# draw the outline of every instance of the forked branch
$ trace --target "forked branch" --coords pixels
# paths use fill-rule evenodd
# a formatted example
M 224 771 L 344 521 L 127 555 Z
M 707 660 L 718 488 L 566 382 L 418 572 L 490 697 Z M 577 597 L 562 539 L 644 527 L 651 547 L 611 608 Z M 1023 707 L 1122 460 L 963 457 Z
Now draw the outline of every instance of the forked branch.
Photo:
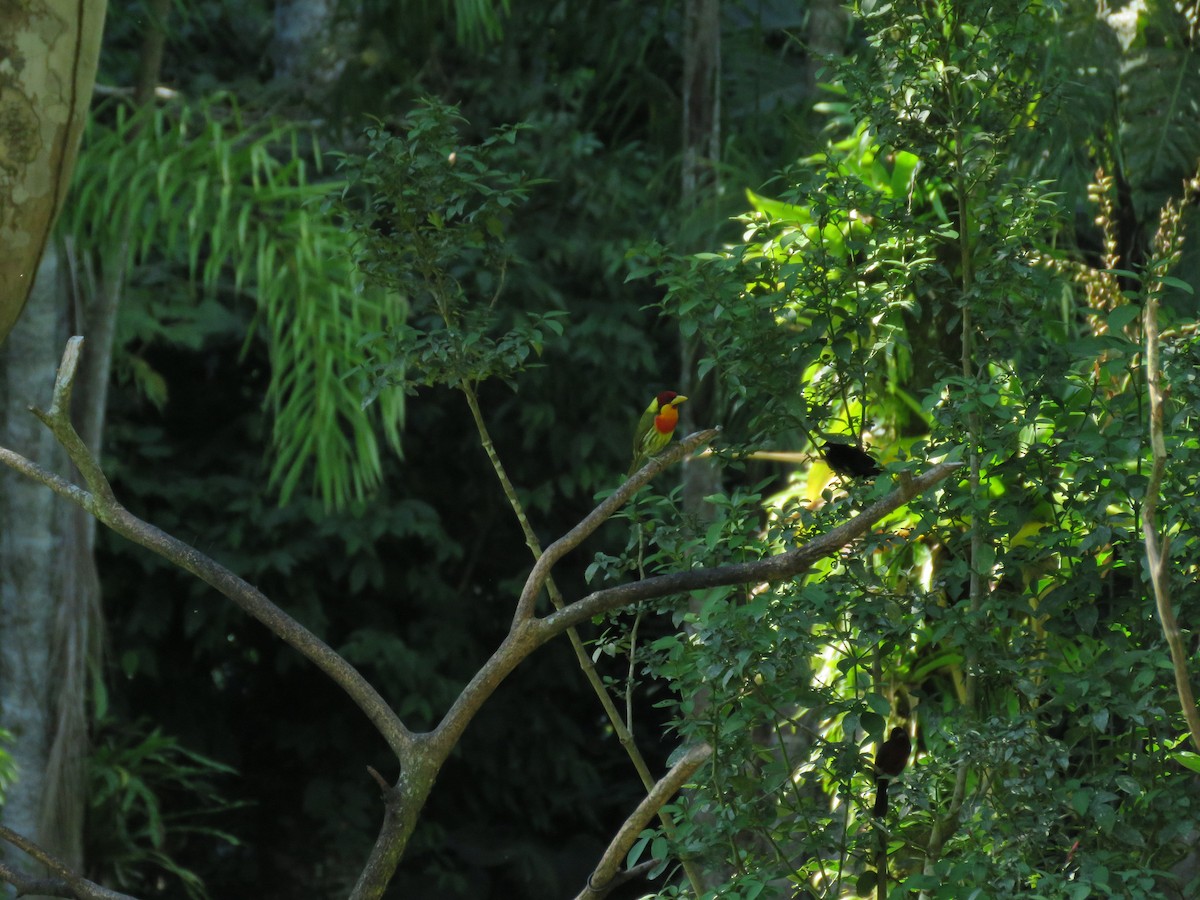
M 718 429 L 694 433 L 648 463 L 542 555 L 525 584 L 509 634 L 463 690 L 435 730 L 421 735 L 410 732 L 375 689 L 344 659 L 249 584 L 198 551 L 128 512 L 117 500 L 105 476 L 69 421 L 69 400 L 83 338 L 70 339 L 56 381 L 49 412 L 34 411 L 62 444 L 87 483 L 85 489 L 9 450 L 0 447 L 0 462 L 51 488 L 133 542 L 151 550 L 216 588 L 316 665 L 345 690 L 378 729 L 401 763 L 402 775 L 396 786 L 387 790 L 386 819 L 352 898 L 381 897 L 402 855 L 439 770 L 475 714 L 515 667 L 545 642 L 592 617 L 638 601 L 722 585 L 774 582 L 793 577 L 860 537 L 886 515 L 960 469 L 961 463 L 940 463 L 915 478 L 902 475 L 895 489 L 842 525 L 795 550 L 753 562 L 668 574 L 596 592 L 538 619 L 534 614 L 535 599 L 546 584 L 555 563 L 589 536 L 653 476 L 716 437 Z M 647 821 L 708 754 L 697 747 L 658 784 L 613 844 L 626 847 L 637 823 Z M 112 900 L 124 897 L 66 872 L 60 885 L 45 882 L 43 894 Z M 617 878 L 611 851 L 597 870 L 593 891 Z M 23 875 L 2 868 L 0 878 L 16 885 Z M 2 834 L 20 847 L 24 838 Z
M 720 427 L 695 432 L 673 445 L 642 467 L 583 519 L 542 553 L 526 581 L 514 617 L 514 626 L 532 617 L 535 603 L 555 564 L 579 545 L 632 498 L 635 493 L 661 471 L 715 439 L 721 432 Z
M 250 584 L 195 549 L 130 513 L 120 504 L 100 467 L 69 420 L 70 397 L 84 338 L 76 336 L 69 339 L 57 375 L 49 411 L 32 410 L 65 449 L 87 484 L 86 490 L 6 448 L 0 448 L 0 462 L 45 485 L 82 508 L 120 535 L 154 552 L 213 586 L 321 669 L 344 690 L 373 723 L 393 751 L 401 758 L 412 748 L 413 735 L 371 684 L 340 655 Z

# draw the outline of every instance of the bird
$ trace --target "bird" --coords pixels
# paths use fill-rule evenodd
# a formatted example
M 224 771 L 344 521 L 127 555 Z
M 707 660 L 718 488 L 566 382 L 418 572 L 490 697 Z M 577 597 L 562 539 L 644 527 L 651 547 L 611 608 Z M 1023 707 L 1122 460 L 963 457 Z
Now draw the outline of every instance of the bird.
M 662 391 L 654 397 L 640 418 L 633 439 L 633 460 L 627 475 L 632 475 L 652 457 L 661 452 L 669 443 L 674 433 L 679 417 L 678 406 L 687 400 L 687 397 L 672 391 Z
M 860 447 L 840 442 L 826 442 L 821 450 L 822 456 L 831 470 L 838 475 L 854 478 L 867 478 L 879 475 L 882 471 L 876 461 Z
M 876 795 L 873 811 L 874 817 L 881 818 L 887 815 L 888 804 L 888 792 L 889 778 L 900 776 L 906 767 L 913 746 L 907 732 L 903 727 L 894 727 L 888 738 L 880 747 L 875 757 L 876 783 Z

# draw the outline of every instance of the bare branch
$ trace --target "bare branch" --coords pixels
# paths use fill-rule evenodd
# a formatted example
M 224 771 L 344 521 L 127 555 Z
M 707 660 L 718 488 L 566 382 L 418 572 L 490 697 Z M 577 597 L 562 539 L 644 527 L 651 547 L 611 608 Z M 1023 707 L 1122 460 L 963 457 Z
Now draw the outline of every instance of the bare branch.
M 679 461 L 699 447 L 714 440 L 721 432 L 720 427 L 693 433 L 651 460 L 627 480 L 612 494 L 603 501 L 586 517 L 542 553 L 527 579 L 517 606 L 513 627 L 532 618 L 535 603 L 554 565 L 568 553 L 577 547 L 630 499 L 644 485 L 664 469 Z
M 72 898 L 76 900 L 138 900 L 134 897 L 106 888 L 75 873 L 59 859 L 34 842 L 4 826 L 0 826 L 0 838 L 9 842 L 39 862 L 55 874 L 58 878 L 39 878 L 31 877 L 6 864 L 0 863 L 0 880 L 16 886 L 19 896 L 28 894 Z
M 349 896 L 349 900 L 377 900 L 382 897 L 406 849 L 408 840 L 413 832 L 437 773 L 445 761 L 446 754 L 433 755 L 425 752 L 428 734 L 416 737 L 414 753 L 402 772 L 399 782 L 394 786 L 388 786 L 385 780 L 371 769 L 371 773 L 381 787 L 384 810 L 383 821 L 370 854 Z
M 612 884 L 624 859 L 638 837 L 658 811 L 712 754 L 712 747 L 707 744 L 700 744 L 690 748 L 685 754 L 659 782 L 622 825 L 606 850 L 583 891 L 578 894 L 576 900 L 589 900 L 605 897 L 615 885 Z
M 904 478 L 894 491 L 867 507 L 857 516 L 827 533 L 794 550 L 751 562 L 672 573 L 595 592 L 558 611 L 536 621 L 539 630 L 546 629 L 553 635 L 598 615 L 639 601 L 714 587 L 751 583 L 772 583 L 796 576 L 820 559 L 829 556 L 863 535 L 879 520 L 961 468 L 962 462 L 944 462 L 911 479 Z
M 0 862 L 0 881 L 13 885 L 16 889 L 18 897 L 30 895 L 74 898 L 76 894 L 72 888 L 60 879 L 30 877 L 7 864 Z
M 56 381 L 50 412 L 34 411 L 66 449 L 74 465 L 82 473 L 91 491 L 86 491 L 9 450 L 0 448 L 0 461 L 77 504 L 115 532 L 156 553 L 214 587 L 322 670 L 349 695 L 375 726 L 401 761 L 413 747 L 413 736 L 375 688 L 344 658 L 247 582 L 199 551 L 133 515 L 118 502 L 103 472 L 74 429 L 69 417 L 71 387 L 83 339 L 75 336 L 69 340 Z
M 440 753 L 448 753 L 460 737 L 473 717 L 504 680 L 519 664 L 554 634 L 542 634 L 533 621 L 527 621 L 512 629 L 486 662 L 478 670 L 461 692 L 436 728 L 427 735 L 419 736 L 419 741 L 428 738 Z
M 607 882 L 603 888 L 595 888 L 590 884 L 580 896 L 589 898 L 589 900 L 601 900 L 625 884 L 638 878 L 647 876 L 657 867 L 661 865 L 660 860 L 648 859 L 629 868 L 618 872 Z M 701 895 L 704 891 L 700 891 L 697 896 Z
M 91 493 L 20 455 L 6 448 L 0 447 L 0 462 L 21 474 L 48 487 L 62 497 L 78 505 L 91 514 L 98 517 L 94 498 Z
M 77 335 L 68 339 L 56 378 L 49 411 L 45 413 L 33 407 L 32 412 L 47 426 L 67 452 L 72 462 L 80 472 L 92 493 L 102 501 L 116 502 L 112 489 L 102 470 L 82 439 L 76 432 L 70 420 L 71 395 L 84 341 L 83 337 Z M 84 507 L 94 515 L 94 510 Z
M 382 793 L 386 795 L 394 789 L 392 787 L 375 768 L 371 766 L 367 766 L 368 773 L 380 788 Z

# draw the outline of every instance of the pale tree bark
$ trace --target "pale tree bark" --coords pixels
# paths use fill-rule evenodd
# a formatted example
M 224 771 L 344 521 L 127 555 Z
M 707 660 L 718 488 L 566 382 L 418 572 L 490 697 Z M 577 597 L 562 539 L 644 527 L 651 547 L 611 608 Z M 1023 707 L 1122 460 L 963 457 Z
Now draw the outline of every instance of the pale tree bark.
M 683 208 L 689 213 L 713 203 L 721 192 L 717 174 L 721 143 L 721 0 L 686 0 L 684 7 L 683 53 L 681 198 Z M 718 413 L 715 377 L 697 378 L 697 367 L 705 349 L 699 337 L 681 335 L 679 391 L 690 399 L 681 409 L 681 427 L 687 433 L 701 423 L 712 422 Z M 700 523 L 711 521 L 714 508 L 704 498 L 721 491 L 721 476 L 714 457 L 709 455 L 685 460 L 682 473 L 684 510 L 692 521 Z M 724 873 L 709 859 L 688 859 L 689 877 L 696 894 L 724 880 Z M 695 699 L 697 716 L 708 703 L 707 692 Z
M 78 865 L 80 834 L 52 836 L 43 831 L 42 803 L 47 794 L 47 765 L 55 735 L 57 685 L 52 683 L 56 618 L 65 595 L 68 550 L 67 525 L 73 514 L 55 499 L 48 499 L 24 480 L 6 472 L 0 475 L 0 724 L 13 735 L 9 750 L 17 766 L 17 781 L 7 790 L 2 815 L 5 825 L 44 844 Z M 55 372 L 57 351 L 68 330 L 61 296 L 64 288 L 57 254 L 51 246 L 45 254 L 27 307 L 0 355 L 0 440 L 52 461 L 57 470 L 64 471 L 66 456 L 27 410 L 29 399 L 45 397 L 47 380 Z M 7 854 L 18 865 L 21 857 Z
M 348 50 L 351 35 L 348 23 L 337 20 L 338 4 L 335 0 L 276 0 L 274 20 L 275 32 L 271 52 L 276 81 L 294 85 L 310 97 L 314 87 L 320 92 L 327 92 L 342 75 L 347 61 L 352 55 Z
M 719 0 L 687 0 L 684 12 L 682 123 L 683 150 L 681 192 L 684 208 L 691 210 L 709 203 L 718 195 L 720 188 L 716 175 L 721 143 L 721 37 Z M 703 347 L 698 339 L 682 338 L 681 343 L 681 372 L 678 390 L 690 399 L 681 409 L 681 428 L 686 432 L 711 419 L 717 411 L 713 396 L 713 379 L 698 380 L 694 375 Z M 703 515 L 705 505 L 703 499 L 719 489 L 719 475 L 713 458 L 709 456 L 687 461 L 684 471 L 684 507 L 691 515 Z
M 840 0 L 809 0 L 806 30 L 807 57 L 806 80 L 810 96 L 815 100 L 817 92 L 818 75 L 829 59 L 839 57 L 845 53 L 848 34 L 848 14 Z M 825 80 L 829 80 L 831 76 L 825 75 Z
M 71 312 L 65 260 L 50 245 L 50 235 L 69 183 L 91 98 L 105 15 L 104 0 L 36 0 L 6 5 L 0 19 L 0 249 L 0 340 L 10 336 L 0 352 L 0 438 L 64 461 L 57 448 L 47 445 L 25 407 L 30 398 L 44 395 L 47 374 L 54 371 Z M 84 518 L 58 504 L 47 504 L 18 479 L 7 477 L 0 481 L 0 725 L 12 732 L 11 752 L 18 767 L 18 781 L 7 791 L 3 823 L 38 840 L 73 866 L 81 861 L 86 735 L 84 668 L 94 631 L 81 608 L 94 603 L 95 595 L 76 530 Z
M 5 3 L 0 14 L 0 248 L 0 342 L 11 331 L 31 290 L 32 281 L 67 190 L 94 83 L 105 14 L 105 0 L 32 0 L 22 3 Z

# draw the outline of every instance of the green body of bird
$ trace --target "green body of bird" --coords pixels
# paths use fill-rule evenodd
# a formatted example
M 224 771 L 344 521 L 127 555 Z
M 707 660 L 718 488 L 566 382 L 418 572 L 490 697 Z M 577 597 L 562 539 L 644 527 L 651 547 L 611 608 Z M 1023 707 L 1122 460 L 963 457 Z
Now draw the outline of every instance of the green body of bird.
M 633 438 L 633 462 L 627 474 L 631 475 L 644 465 L 648 460 L 662 451 L 670 442 L 677 424 L 679 415 L 677 407 L 688 398 L 673 391 L 664 391 L 656 395 L 640 418 Z

